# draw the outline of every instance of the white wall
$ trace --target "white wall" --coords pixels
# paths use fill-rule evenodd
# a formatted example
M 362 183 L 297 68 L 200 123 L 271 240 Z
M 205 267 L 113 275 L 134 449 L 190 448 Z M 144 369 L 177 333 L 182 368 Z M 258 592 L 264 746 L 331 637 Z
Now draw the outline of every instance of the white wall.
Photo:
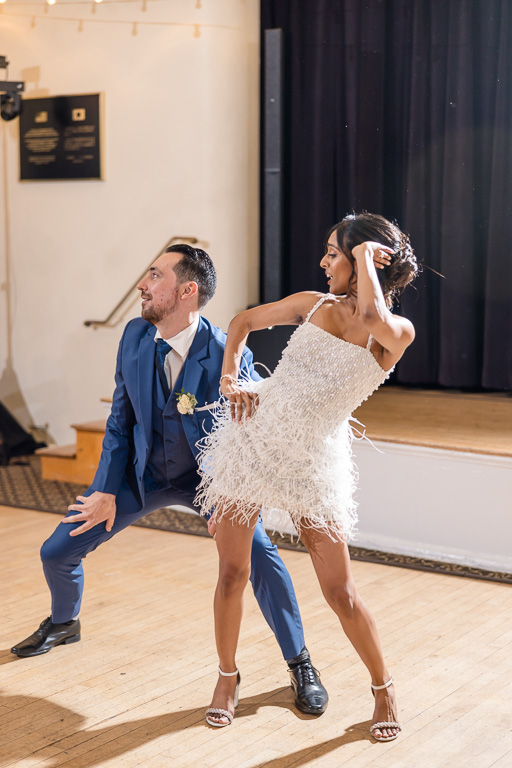
M 446 561 L 512 573 L 512 560 L 510 544 L 512 540 L 512 517 L 510 513 L 512 458 L 381 442 L 375 442 L 381 454 L 364 441 L 354 443 L 354 453 L 359 472 L 359 535 L 354 544 L 361 547 Z
M 116 348 L 124 323 L 111 330 L 84 328 L 84 319 L 104 317 L 172 235 L 193 235 L 205 243 L 219 271 L 219 290 L 205 312 L 213 322 L 225 328 L 234 313 L 257 299 L 258 104 L 259 0 L 148 0 L 146 12 L 140 3 L 102 3 L 91 14 L 92 2 L 58 4 L 44 12 L 44 3 L 6 2 L 0 14 L 0 52 L 10 59 L 9 80 L 25 79 L 26 97 L 105 92 L 105 181 L 18 182 L 18 121 L 0 122 L 4 166 L 0 180 L 0 281 L 2 285 L 0 327 L 0 398 L 24 423 L 47 424 L 57 443 L 74 439 L 69 423 L 102 416 L 99 398 L 112 393 Z M 136 304 L 128 317 L 139 313 Z

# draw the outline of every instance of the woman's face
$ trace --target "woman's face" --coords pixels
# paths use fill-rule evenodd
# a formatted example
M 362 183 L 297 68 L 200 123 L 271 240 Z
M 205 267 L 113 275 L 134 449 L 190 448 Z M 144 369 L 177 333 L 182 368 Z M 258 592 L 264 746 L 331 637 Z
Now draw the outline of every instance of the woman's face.
M 324 269 L 329 287 L 329 292 L 333 294 L 338 295 L 346 293 L 348 289 L 349 280 L 353 267 L 339 246 L 337 240 L 335 230 L 328 239 L 326 252 L 320 263 L 320 267 Z

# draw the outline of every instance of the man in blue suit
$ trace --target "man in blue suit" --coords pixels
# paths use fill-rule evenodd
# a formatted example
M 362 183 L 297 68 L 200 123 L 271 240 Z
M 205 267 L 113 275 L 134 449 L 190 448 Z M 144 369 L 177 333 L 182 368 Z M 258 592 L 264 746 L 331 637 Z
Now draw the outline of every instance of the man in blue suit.
M 219 398 L 219 382 L 226 335 L 200 315 L 200 311 L 216 291 L 216 273 L 210 258 L 203 250 L 184 244 L 172 245 L 150 268 L 138 285 L 142 301 L 141 317 L 128 322 L 120 342 L 116 373 L 116 386 L 98 468 L 91 487 L 68 508 L 69 513 L 42 547 L 41 554 L 45 576 L 52 595 L 52 612 L 35 633 L 11 649 L 19 658 L 47 653 L 56 645 L 80 641 L 79 615 L 83 589 L 83 558 L 98 546 L 141 517 L 163 506 L 184 505 L 192 508 L 199 477 L 197 471 L 197 441 L 212 428 L 213 416 L 207 406 Z M 328 696 L 305 648 L 301 619 L 291 579 L 275 547 L 266 534 L 260 518 L 255 530 L 252 554 L 251 582 L 262 613 L 274 633 L 287 662 L 297 707 L 308 714 L 320 714 L 327 706 Z M 254 379 L 260 378 L 253 368 L 251 351 L 245 348 L 242 368 Z M 184 407 L 186 400 L 179 402 L 181 391 L 196 399 L 193 409 Z

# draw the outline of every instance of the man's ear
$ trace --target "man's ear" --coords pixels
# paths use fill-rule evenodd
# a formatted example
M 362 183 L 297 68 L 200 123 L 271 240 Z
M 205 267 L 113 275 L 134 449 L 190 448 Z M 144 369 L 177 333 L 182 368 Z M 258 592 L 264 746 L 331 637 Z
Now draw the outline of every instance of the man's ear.
M 198 297 L 198 286 L 195 281 L 191 281 L 184 284 L 180 293 L 180 299 L 184 300 L 188 300 L 194 297 Z

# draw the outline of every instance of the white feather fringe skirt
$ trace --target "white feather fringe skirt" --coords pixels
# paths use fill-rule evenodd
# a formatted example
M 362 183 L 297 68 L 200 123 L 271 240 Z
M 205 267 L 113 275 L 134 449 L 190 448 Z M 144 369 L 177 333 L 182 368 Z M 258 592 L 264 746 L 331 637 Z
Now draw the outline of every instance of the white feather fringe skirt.
M 348 418 L 338 423 L 324 407 L 315 408 L 315 397 L 296 383 L 284 393 L 282 378 L 275 374 L 266 380 L 246 383 L 245 388 L 259 393 L 259 404 L 253 416 L 238 423 L 231 421 L 229 402 L 223 400 L 217 405 L 213 430 L 198 443 L 200 483 L 197 490 L 196 501 L 203 515 L 212 513 L 219 519 L 226 516 L 239 523 L 249 524 L 261 511 L 265 527 L 280 531 L 289 529 L 291 522 L 298 533 L 305 527 L 323 532 L 335 540 L 352 538 L 357 520 L 356 505 L 353 497 L 358 477 L 352 459 L 352 433 Z

